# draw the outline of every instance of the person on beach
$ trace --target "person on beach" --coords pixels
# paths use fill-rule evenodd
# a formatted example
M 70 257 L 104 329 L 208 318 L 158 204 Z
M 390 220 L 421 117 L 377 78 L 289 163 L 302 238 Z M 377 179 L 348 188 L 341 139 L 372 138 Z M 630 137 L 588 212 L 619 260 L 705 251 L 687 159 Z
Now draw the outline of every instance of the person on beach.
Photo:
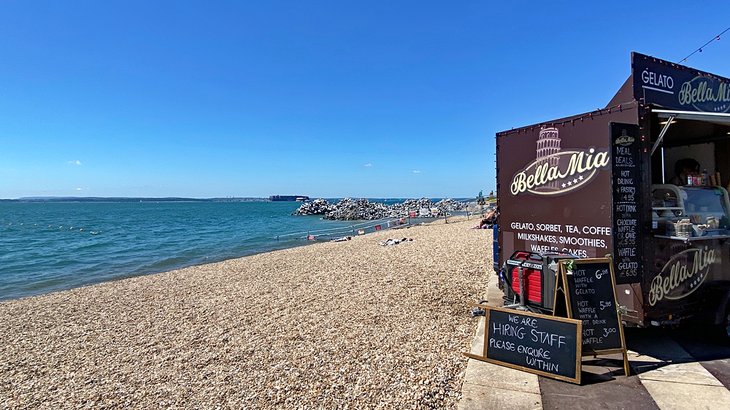
M 486 229 L 491 227 L 496 221 L 498 214 L 498 213 L 495 207 L 487 213 L 480 223 L 481 224 L 477 227 L 480 229 Z

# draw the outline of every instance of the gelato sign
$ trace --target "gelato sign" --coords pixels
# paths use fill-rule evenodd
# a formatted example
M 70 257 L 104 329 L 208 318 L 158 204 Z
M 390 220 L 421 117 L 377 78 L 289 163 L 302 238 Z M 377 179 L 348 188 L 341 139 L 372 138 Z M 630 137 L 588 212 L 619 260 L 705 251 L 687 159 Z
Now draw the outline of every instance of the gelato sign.
M 657 276 L 652 280 L 649 292 L 649 304 L 653 306 L 664 299 L 673 300 L 681 299 L 691 294 L 700 287 L 709 273 L 710 267 L 717 259 L 716 250 L 705 247 L 688 249 L 679 253 L 670 259 Z
M 585 150 L 561 150 L 561 141 L 557 128 L 544 128 L 540 130 L 537 145 L 537 152 L 536 159 L 514 175 L 510 185 L 510 191 L 513 196 L 528 192 L 537 195 L 556 195 L 565 193 L 579 188 L 590 182 L 600 169 L 604 168 L 610 163 L 610 157 L 607 150 L 599 150 L 592 148 Z
M 638 101 L 642 100 L 646 103 L 676 110 L 721 113 L 730 112 L 730 79 L 721 77 L 633 52 L 632 57 L 634 98 Z

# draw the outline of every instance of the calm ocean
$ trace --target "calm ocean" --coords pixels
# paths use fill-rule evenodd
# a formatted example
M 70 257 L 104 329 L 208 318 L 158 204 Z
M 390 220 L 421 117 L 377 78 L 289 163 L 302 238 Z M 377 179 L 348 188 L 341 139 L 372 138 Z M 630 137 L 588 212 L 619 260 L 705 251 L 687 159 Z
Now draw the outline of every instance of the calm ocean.
M 299 217 L 290 215 L 300 204 L 292 202 L 211 202 L 69 203 L 26 203 L 0 202 L 0 300 L 16 298 L 120 278 L 158 272 L 308 243 L 302 238 L 309 231 L 332 229 L 334 235 L 347 235 L 351 222 L 327 221 L 315 216 Z M 277 235 L 295 232 L 300 234 L 276 239 Z

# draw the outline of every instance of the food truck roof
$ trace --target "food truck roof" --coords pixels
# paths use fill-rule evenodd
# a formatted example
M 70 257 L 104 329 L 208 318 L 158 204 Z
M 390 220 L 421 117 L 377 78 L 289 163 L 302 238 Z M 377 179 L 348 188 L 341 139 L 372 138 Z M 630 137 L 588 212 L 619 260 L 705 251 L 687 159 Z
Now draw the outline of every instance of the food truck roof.
M 641 106 L 650 106 L 658 108 L 653 110 L 663 119 L 669 118 L 702 121 L 725 125 L 730 124 L 730 79 L 710 73 L 635 52 L 631 53 L 631 73 L 605 108 L 508 130 L 497 133 L 498 137 L 546 126 L 562 125 L 593 118 L 619 111 L 631 110 Z

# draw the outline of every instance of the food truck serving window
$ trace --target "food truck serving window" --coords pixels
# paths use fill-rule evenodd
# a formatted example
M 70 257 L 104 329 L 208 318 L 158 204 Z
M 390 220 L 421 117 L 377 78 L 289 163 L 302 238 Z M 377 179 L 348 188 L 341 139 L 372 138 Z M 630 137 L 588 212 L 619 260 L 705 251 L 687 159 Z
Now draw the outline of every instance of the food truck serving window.
M 652 107 L 653 119 L 651 123 L 652 145 L 651 153 L 652 161 L 652 183 L 672 183 L 678 185 L 710 185 L 727 186 L 730 175 L 730 162 L 726 160 L 730 154 L 730 113 L 709 113 L 659 109 Z M 698 176 L 706 172 L 710 176 L 709 181 L 686 180 L 688 173 Z M 695 167 L 700 167 L 690 171 L 691 167 L 686 160 L 694 160 Z M 684 172 L 680 169 L 680 163 L 684 164 L 681 168 L 687 168 Z
M 691 237 L 724 236 L 730 235 L 730 204 L 727 191 L 721 187 L 685 187 L 667 184 L 652 185 L 652 224 L 656 234 L 673 237 L 677 236 L 686 238 Z
M 727 193 L 723 188 L 717 187 L 708 188 L 702 187 L 679 187 L 683 201 L 686 214 L 691 217 L 695 215 L 700 216 L 703 222 L 709 217 L 715 217 L 719 220 L 723 218 L 728 218 L 728 212 Z

